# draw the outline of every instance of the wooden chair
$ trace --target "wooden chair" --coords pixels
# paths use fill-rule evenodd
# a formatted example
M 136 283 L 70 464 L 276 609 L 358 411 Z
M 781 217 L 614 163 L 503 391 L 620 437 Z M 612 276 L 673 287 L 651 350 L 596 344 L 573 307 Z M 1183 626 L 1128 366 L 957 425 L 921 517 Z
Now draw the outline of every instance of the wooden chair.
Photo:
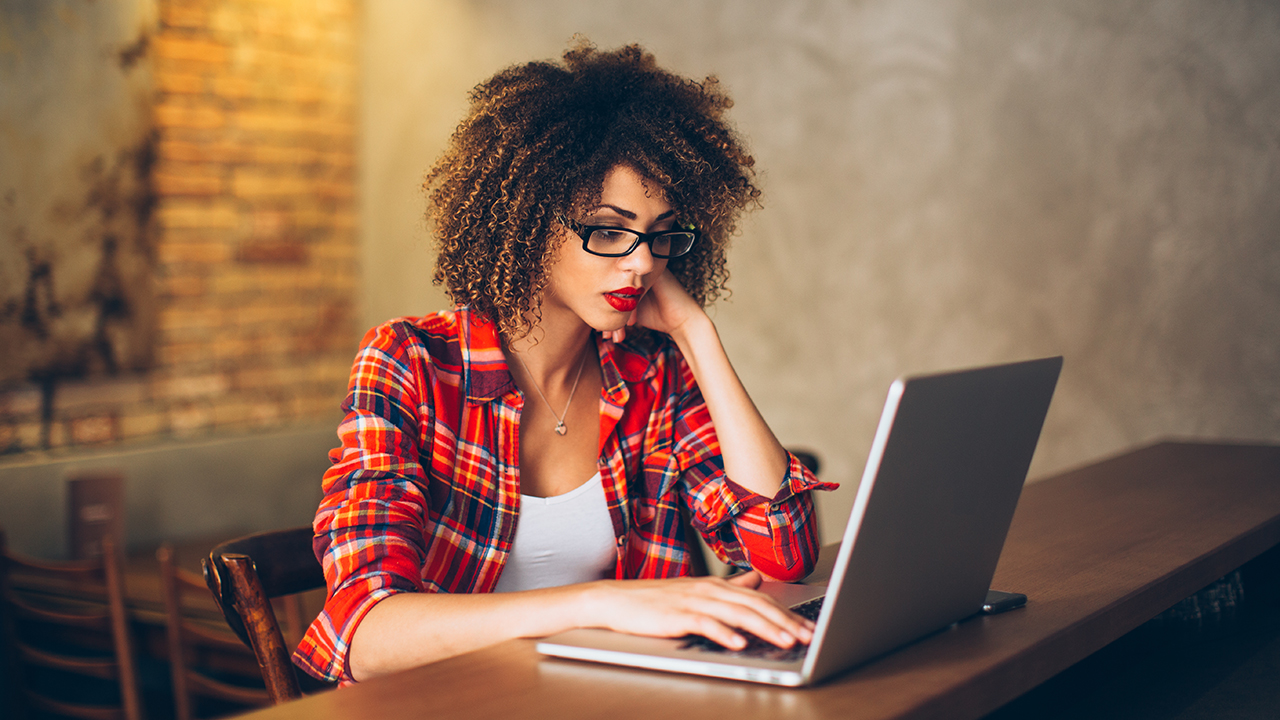
M 97 471 L 70 475 L 66 481 L 68 538 L 70 546 L 70 558 L 76 560 L 97 558 L 101 553 L 101 538 L 108 534 L 116 538 L 124 537 L 124 524 L 125 482 L 123 474 Z
M 692 525 L 692 517 L 687 508 L 682 507 L 682 516 L 686 538 L 693 539 L 691 543 L 692 549 L 690 560 L 692 568 L 692 576 L 706 576 L 712 574 L 707 559 L 710 550 Z M 816 455 L 807 451 L 787 448 L 811 472 L 817 475 L 820 467 L 820 463 Z
M 96 559 L 57 563 L 18 556 L 8 551 L 4 533 L 0 530 L 0 611 L 3 615 L 5 643 L 11 654 L 13 688 L 21 688 L 26 701 L 14 711 L 30 710 L 91 720 L 141 720 L 143 715 L 133 643 L 125 606 L 121 554 L 112 535 L 101 537 L 102 554 Z M 100 679 L 109 691 L 112 684 L 118 688 L 118 697 L 90 697 L 84 692 L 93 681 L 69 684 L 64 681 L 66 675 Z M 42 688 L 53 675 L 60 679 L 57 688 L 78 691 L 73 700 L 71 693 L 54 697 Z M 24 587 L 41 588 L 45 591 L 15 589 L 14 576 L 20 576 Z
M 215 667 L 208 656 L 233 657 L 246 651 L 240 639 L 228 629 L 193 619 L 182 598 L 191 593 L 207 598 L 208 589 L 202 578 L 178 566 L 172 546 L 166 543 L 157 552 L 166 610 L 167 650 L 170 666 L 176 720 L 189 720 L 196 716 L 195 710 L 201 698 L 210 698 L 244 708 L 268 705 L 272 701 L 254 669 L 248 669 L 249 675 L 234 672 L 225 667 Z
M 309 691 L 332 687 L 297 672 L 289 657 L 297 642 L 286 642 L 270 600 L 325 586 L 325 577 L 312 548 L 312 530 L 310 526 L 259 533 L 232 540 L 217 546 L 203 562 L 206 582 L 231 628 L 254 652 L 271 701 L 277 704 L 301 697 L 305 688 Z M 289 624 L 300 637 L 301 619 Z

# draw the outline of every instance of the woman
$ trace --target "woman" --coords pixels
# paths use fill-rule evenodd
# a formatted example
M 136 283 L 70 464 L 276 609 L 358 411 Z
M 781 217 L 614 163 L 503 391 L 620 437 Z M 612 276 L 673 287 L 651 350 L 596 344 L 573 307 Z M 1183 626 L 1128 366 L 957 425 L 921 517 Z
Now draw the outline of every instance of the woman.
M 775 439 L 737 378 L 703 306 L 724 287 L 724 249 L 740 211 L 760 195 L 749 179 L 752 160 L 721 118 L 731 103 L 711 79 L 698 84 L 665 72 L 638 46 L 605 53 L 584 45 L 565 53 L 564 64 L 532 63 L 507 69 L 472 91 L 473 107 L 427 179 L 430 212 L 441 249 L 435 279 L 446 286 L 458 309 L 421 318 L 397 319 L 370 331 L 355 362 L 346 409 L 314 528 L 330 591 L 324 611 L 310 628 L 294 661 L 320 678 L 352 682 L 513 638 L 541 636 L 579 626 L 658 636 L 700 634 L 729 647 L 743 646 L 742 629 L 784 647 L 811 639 L 812 625 L 753 590 L 764 576 L 791 581 L 807 575 L 818 555 L 809 490 L 824 487 Z M 687 577 L 696 540 L 685 537 L 682 509 L 720 558 L 746 571 L 729 580 Z

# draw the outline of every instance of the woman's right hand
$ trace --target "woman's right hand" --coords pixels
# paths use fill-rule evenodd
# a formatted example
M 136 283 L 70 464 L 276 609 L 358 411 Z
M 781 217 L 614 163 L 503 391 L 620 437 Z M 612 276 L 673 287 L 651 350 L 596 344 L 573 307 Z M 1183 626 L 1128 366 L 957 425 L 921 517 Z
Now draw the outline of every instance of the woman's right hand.
M 600 581 L 584 586 L 584 624 L 630 634 L 661 637 L 678 637 L 690 634 L 701 635 L 728 648 L 741 649 L 747 641 L 738 630 L 749 632 L 779 647 L 792 647 L 796 642 L 807 643 L 812 639 L 814 623 L 791 612 L 755 589 L 762 582 L 759 573 L 750 571 L 727 579 L 707 577 L 648 580 Z

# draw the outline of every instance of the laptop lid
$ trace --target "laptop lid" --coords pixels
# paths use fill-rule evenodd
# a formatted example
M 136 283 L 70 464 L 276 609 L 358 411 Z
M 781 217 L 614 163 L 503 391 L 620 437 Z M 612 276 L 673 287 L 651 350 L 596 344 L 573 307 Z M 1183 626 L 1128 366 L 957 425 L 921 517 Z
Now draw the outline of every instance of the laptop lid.
M 809 683 L 869 659 L 978 612 L 988 591 L 1062 366 L 1061 356 L 1037 360 L 898 379 L 891 387 L 834 568 L 823 611 L 802 673 Z

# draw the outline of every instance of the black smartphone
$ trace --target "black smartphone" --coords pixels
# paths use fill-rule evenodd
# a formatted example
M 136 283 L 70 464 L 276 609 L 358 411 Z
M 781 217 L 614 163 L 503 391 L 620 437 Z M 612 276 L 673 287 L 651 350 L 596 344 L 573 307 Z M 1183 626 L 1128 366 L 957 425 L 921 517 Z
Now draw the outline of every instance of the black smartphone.
M 996 614 L 1024 606 L 1028 600 L 1026 594 L 1006 592 L 995 590 L 989 590 L 983 603 L 982 610 L 983 614 Z

